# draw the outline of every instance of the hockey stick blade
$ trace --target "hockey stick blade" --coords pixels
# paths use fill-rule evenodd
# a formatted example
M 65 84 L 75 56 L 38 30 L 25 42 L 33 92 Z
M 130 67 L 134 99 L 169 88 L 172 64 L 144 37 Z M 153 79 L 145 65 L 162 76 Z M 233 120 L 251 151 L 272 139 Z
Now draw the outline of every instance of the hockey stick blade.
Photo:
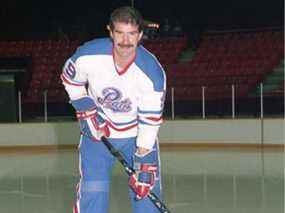
M 135 173 L 135 171 L 128 163 L 124 158 L 120 152 L 114 148 L 112 144 L 110 143 L 106 137 L 102 136 L 101 139 L 101 140 L 108 149 L 112 155 L 116 157 L 118 160 L 123 166 L 126 173 L 130 176 L 134 173 Z M 161 213 L 171 213 L 166 206 L 154 192 L 150 191 L 148 195 L 148 197 L 151 201 L 157 208 Z

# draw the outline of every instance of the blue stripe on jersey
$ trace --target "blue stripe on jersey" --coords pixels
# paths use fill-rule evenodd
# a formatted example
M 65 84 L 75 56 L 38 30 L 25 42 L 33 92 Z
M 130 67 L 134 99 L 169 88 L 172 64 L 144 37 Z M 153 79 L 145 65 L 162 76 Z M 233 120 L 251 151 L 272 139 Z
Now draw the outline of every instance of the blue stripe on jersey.
M 138 113 L 147 114 L 161 114 L 162 113 L 162 109 L 161 111 L 143 111 L 139 109 L 138 108 Z
M 137 123 L 142 124 L 153 126 L 160 126 L 160 122 L 159 124 L 155 124 L 144 122 L 146 121 L 139 120 L 139 122 Z
M 137 49 L 137 55 L 135 61 L 136 65 L 144 72 L 153 83 L 154 85 L 154 90 L 158 92 L 165 90 L 165 76 L 163 68 L 161 66 L 155 57 L 143 47 L 141 46 L 140 45 Z
M 110 38 L 102 38 L 100 39 L 95 39 L 85 43 L 77 49 L 75 53 L 71 58 L 74 62 L 80 57 L 82 56 L 89 55 L 112 55 L 112 42 Z

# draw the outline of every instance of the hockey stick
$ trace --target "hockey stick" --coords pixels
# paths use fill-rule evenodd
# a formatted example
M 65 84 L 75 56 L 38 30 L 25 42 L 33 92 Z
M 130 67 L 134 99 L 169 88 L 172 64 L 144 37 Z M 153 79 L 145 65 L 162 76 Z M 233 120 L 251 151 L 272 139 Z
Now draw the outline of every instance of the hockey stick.
M 101 139 L 101 140 L 106 146 L 113 156 L 117 158 L 119 162 L 123 165 L 125 171 L 128 175 L 129 176 L 133 175 L 135 172 L 135 171 L 128 163 L 124 158 L 120 152 L 121 151 L 116 150 L 106 137 L 102 136 Z M 154 192 L 150 191 L 148 195 L 148 197 L 151 201 L 157 208 L 161 213 L 172 213 L 167 208 L 165 205 Z

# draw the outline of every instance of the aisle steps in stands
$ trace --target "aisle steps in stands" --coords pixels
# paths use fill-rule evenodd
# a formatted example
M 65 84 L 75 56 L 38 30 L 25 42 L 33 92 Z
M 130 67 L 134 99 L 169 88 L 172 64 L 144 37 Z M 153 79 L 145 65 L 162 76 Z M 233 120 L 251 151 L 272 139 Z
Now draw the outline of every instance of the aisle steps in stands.
M 267 76 L 265 80 L 263 82 L 263 91 L 265 95 L 270 93 L 274 92 L 274 90 L 278 89 L 283 82 L 284 84 L 284 58 L 279 65 L 278 67 L 274 68 L 272 73 L 268 75 Z M 258 86 L 252 95 L 256 95 L 260 93 L 260 87 Z

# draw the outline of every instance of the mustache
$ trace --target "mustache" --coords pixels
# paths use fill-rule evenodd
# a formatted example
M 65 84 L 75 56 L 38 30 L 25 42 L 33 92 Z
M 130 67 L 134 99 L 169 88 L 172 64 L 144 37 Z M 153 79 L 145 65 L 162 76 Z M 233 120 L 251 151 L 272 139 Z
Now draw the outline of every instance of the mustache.
M 117 45 L 123 48 L 129 48 L 134 46 L 135 45 L 129 44 L 124 45 L 126 44 L 117 43 L 119 44 Z

